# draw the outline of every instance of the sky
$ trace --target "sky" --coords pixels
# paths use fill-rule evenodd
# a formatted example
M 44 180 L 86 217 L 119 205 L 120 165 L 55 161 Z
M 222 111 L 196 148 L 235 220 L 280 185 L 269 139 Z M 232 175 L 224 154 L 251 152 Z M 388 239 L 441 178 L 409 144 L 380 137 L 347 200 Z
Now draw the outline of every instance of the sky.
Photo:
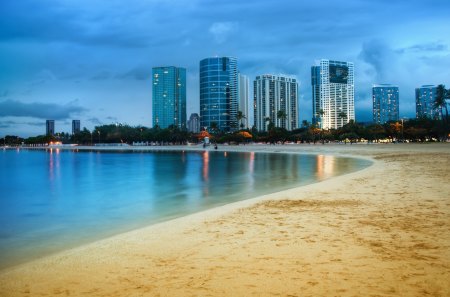
M 187 116 L 194 112 L 199 112 L 199 60 L 214 56 L 233 56 L 237 58 L 239 71 L 249 76 L 251 84 L 258 74 L 282 74 L 296 77 L 299 81 L 299 122 L 312 119 L 312 103 L 310 69 L 321 59 L 326 59 L 353 62 L 355 66 L 355 100 L 356 120 L 361 122 L 372 121 L 372 84 L 387 83 L 398 85 L 400 94 L 400 118 L 415 117 L 415 88 L 425 84 L 445 84 L 450 88 L 450 0 L 357 0 L 335 1 L 265 0 L 194 0 L 190 1 L 170 0 L 0 0 L 0 136 L 11 135 L 26 137 L 45 134 L 45 119 L 55 119 L 55 132 L 71 132 L 71 119 L 81 119 L 81 126 L 91 129 L 98 125 L 116 123 L 151 127 L 151 106 L 152 94 L 151 69 L 157 66 L 174 66 L 187 68 Z

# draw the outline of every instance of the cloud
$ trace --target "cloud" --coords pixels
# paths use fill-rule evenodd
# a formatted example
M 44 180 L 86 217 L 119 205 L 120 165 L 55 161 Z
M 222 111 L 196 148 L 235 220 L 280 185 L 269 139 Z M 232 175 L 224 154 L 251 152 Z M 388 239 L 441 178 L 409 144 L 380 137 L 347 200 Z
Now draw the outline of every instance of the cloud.
M 122 74 L 116 75 L 116 78 L 121 79 L 127 79 L 144 80 L 148 80 L 151 76 L 151 67 L 138 66 Z
M 416 44 L 412 46 L 403 48 L 397 50 L 395 51 L 399 53 L 412 52 L 447 52 L 448 50 L 448 45 L 443 43 L 437 42 L 431 42 L 433 43 Z
M 102 125 L 102 123 L 98 118 L 94 117 L 90 118 L 86 121 L 90 122 L 95 125 Z
M 233 22 L 215 22 L 210 26 L 209 31 L 213 36 L 216 42 L 220 44 L 224 43 L 227 39 L 230 34 L 237 28 L 237 23 Z
M 79 114 L 87 110 L 81 106 L 75 105 L 75 102 L 70 102 L 67 104 L 63 105 L 52 103 L 43 103 L 39 102 L 29 103 L 24 103 L 19 101 L 13 100 L 5 100 L 0 102 L 0 117 L 14 116 L 15 117 L 30 117 L 44 119 L 48 119 L 61 120 L 70 118 L 74 114 Z
M 106 119 L 116 122 L 117 122 L 117 117 L 108 116 L 107 118 L 106 116 Z

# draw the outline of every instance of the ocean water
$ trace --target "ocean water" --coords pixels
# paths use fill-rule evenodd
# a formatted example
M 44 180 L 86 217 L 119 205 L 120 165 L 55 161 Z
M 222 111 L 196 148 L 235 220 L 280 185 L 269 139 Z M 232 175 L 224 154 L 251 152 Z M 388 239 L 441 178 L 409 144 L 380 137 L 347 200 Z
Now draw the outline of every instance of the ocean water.
M 117 152 L 49 150 L 3 149 L 0 153 L 0 269 L 24 262 L 59 251 L 144 226 L 217 206 L 319 181 L 338 175 L 355 171 L 368 166 L 371 162 L 363 160 L 322 155 L 281 154 L 271 153 L 238 153 L 207 151 L 203 152 Z

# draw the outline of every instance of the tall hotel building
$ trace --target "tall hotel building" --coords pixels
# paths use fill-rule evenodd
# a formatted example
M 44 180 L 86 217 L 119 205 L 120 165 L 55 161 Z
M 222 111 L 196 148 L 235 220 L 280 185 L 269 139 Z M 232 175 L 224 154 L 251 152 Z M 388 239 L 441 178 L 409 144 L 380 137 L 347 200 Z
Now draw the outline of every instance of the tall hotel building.
M 236 118 L 238 107 L 238 80 L 237 59 L 233 57 L 213 57 L 204 59 L 200 61 L 200 122 L 201 128 L 210 129 L 213 123 L 219 129 L 223 131 L 233 131 L 239 128 Z
M 379 124 L 383 124 L 390 121 L 399 121 L 399 90 L 398 86 L 387 84 L 380 84 L 378 85 L 374 85 L 372 89 L 373 109 L 373 122 Z
M 433 85 L 424 85 L 419 88 L 415 88 L 416 106 L 416 118 L 421 118 L 426 117 L 432 119 L 440 119 L 440 113 L 439 109 L 434 108 L 434 103 L 437 93 L 437 86 Z
M 248 101 L 249 99 L 249 78 L 246 76 L 239 73 L 238 86 L 239 101 L 238 102 L 238 111 L 242 111 L 243 118 L 238 125 L 242 124 L 244 128 L 248 128 L 249 126 L 249 116 L 250 118 L 249 111 Z
M 298 84 L 296 79 L 283 76 L 265 75 L 257 76 L 254 82 L 254 124 L 258 131 L 267 131 L 268 121 L 265 120 L 268 118 L 278 127 L 282 127 L 288 130 L 292 130 L 297 128 L 298 124 Z M 284 111 L 286 119 L 278 118 L 278 111 Z
M 351 120 L 355 120 L 354 97 L 354 65 L 350 62 L 344 62 L 321 59 L 319 66 L 312 66 L 311 70 L 313 109 L 313 123 L 319 124 L 322 129 L 336 129 L 342 127 Z M 345 117 L 341 116 L 345 113 Z
M 167 128 L 172 125 L 173 125 L 183 130 L 186 126 L 186 69 L 172 66 L 166 67 L 154 67 L 152 70 L 153 85 L 152 94 L 152 105 L 153 127 L 158 126 L 161 128 Z
M 53 136 L 55 133 L 55 121 L 53 120 L 46 120 L 46 135 L 48 135 Z

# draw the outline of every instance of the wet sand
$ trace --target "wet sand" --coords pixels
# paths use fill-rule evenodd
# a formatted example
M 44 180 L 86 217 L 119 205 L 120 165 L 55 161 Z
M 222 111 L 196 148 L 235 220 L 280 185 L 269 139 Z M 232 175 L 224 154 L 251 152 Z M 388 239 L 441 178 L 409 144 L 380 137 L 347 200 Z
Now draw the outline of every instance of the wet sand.
M 318 153 L 372 158 L 375 164 L 364 170 L 310 185 L 231 204 L 178 219 L 126 233 L 9 269 L 0 272 L 0 296 L 297 296 L 450 296 L 450 144 L 328 145 L 304 145 L 219 147 L 219 150 L 231 150 Z

